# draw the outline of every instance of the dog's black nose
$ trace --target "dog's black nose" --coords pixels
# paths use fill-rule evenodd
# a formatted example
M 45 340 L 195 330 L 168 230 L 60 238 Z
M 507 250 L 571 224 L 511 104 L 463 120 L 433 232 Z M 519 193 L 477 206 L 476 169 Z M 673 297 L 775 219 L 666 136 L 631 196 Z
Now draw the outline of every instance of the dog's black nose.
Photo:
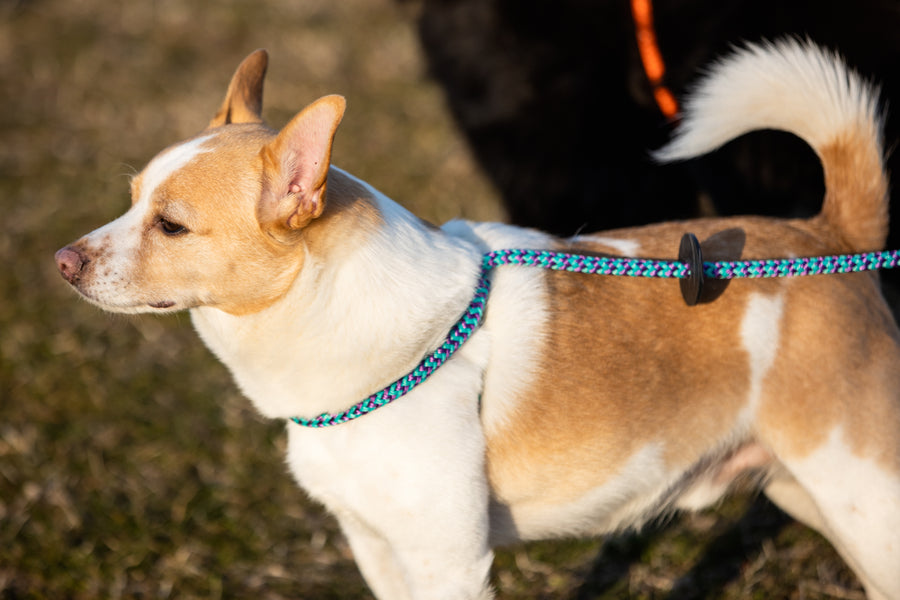
M 74 284 L 79 278 L 86 261 L 85 257 L 77 250 L 71 247 L 65 247 L 56 252 L 55 257 L 57 267 L 61 274 L 70 284 Z

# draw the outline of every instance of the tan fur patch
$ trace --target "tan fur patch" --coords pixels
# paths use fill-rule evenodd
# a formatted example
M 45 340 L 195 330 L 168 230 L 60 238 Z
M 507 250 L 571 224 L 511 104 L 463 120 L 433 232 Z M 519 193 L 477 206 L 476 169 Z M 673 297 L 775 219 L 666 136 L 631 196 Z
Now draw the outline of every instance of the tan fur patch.
M 311 252 L 321 256 L 333 256 L 335 252 L 349 251 L 356 247 L 359 242 L 359 236 L 366 236 L 383 225 L 383 218 L 376 206 L 368 188 L 352 178 L 335 169 L 330 170 L 326 187 L 327 193 L 324 213 L 306 228 L 304 235 Z
M 820 151 L 825 176 L 826 194 L 822 214 L 826 220 L 834 225 L 835 229 L 842 232 L 842 241 L 852 252 L 882 250 L 887 237 L 888 225 L 887 177 L 883 170 L 882 158 L 877 147 L 872 146 L 873 133 L 854 130 L 838 138 Z
M 788 291 L 785 316 L 784 344 L 771 373 L 766 392 L 767 399 L 760 408 L 759 425 L 761 436 L 783 456 L 804 457 L 825 442 L 834 426 L 840 425 L 848 438 L 847 443 L 857 456 L 873 458 L 895 472 L 900 471 L 900 454 L 884 455 L 885 449 L 896 448 L 895 440 L 900 430 L 900 373 L 895 368 L 900 362 L 898 335 L 890 314 L 877 299 L 877 276 L 870 274 L 848 274 L 807 279 Z
M 141 289 L 160 290 L 193 295 L 192 303 L 214 306 L 235 316 L 258 312 L 283 297 L 302 268 L 309 253 L 330 253 L 338 246 L 336 240 L 356 239 L 378 227 L 380 220 L 367 189 L 336 170 L 332 170 L 323 214 L 305 227 L 291 234 L 289 239 L 268 234 L 258 221 L 256 208 L 260 198 L 262 162 L 258 153 L 274 134 L 260 124 L 223 127 L 205 145 L 213 150 L 199 154 L 186 165 L 173 173 L 153 190 L 145 216 L 144 229 L 133 285 Z M 190 232 L 182 236 L 168 236 L 157 226 L 160 218 L 185 226 Z M 142 178 L 138 176 L 133 186 L 135 195 L 141 192 Z
M 548 503 L 573 499 L 610 479 L 635 451 L 651 442 L 663 443 L 666 463 L 673 469 L 687 468 L 718 444 L 731 443 L 738 417 L 748 400 L 749 362 L 738 331 L 750 291 L 771 295 L 782 289 L 788 292 L 785 331 L 788 347 L 776 358 L 777 369 L 766 381 L 763 425 L 767 439 L 774 437 L 768 428 L 793 441 L 787 450 L 804 451 L 819 442 L 846 415 L 848 406 L 817 410 L 816 402 L 833 403 L 825 391 L 840 384 L 845 368 L 833 363 L 847 360 L 846 353 L 838 352 L 815 377 L 797 379 L 791 365 L 816 364 L 795 355 L 813 346 L 834 350 L 850 325 L 808 306 L 824 293 L 833 297 L 829 304 L 856 302 L 855 310 L 879 311 L 876 286 L 868 274 L 843 283 L 826 278 L 798 280 L 743 280 L 713 283 L 715 300 L 692 307 L 685 306 L 676 281 L 547 272 L 551 317 L 537 385 L 521 397 L 508 427 L 489 438 L 488 470 L 500 500 L 536 497 Z M 602 234 L 640 242 L 640 256 L 673 259 L 682 233 L 690 231 L 698 235 L 707 261 L 823 254 L 840 245 L 821 220 L 782 222 L 752 218 L 672 223 Z M 860 417 L 851 429 L 860 452 L 869 444 L 862 433 L 878 416 Z M 566 250 L 586 252 L 604 249 L 587 243 L 564 245 Z M 890 418 L 889 404 L 897 408 L 895 398 L 882 402 L 881 417 Z M 848 334 L 860 344 L 875 331 Z M 792 409 L 785 401 L 800 395 L 806 397 Z M 805 416 L 815 412 L 815 422 Z

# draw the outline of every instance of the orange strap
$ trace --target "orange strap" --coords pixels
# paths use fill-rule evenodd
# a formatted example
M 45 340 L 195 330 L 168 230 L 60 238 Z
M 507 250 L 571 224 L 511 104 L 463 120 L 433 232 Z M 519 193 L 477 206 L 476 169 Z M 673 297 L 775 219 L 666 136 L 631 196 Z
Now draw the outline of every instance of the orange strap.
M 672 93 L 663 83 L 663 78 L 665 74 L 665 65 L 657 41 L 653 20 L 652 0 L 631 0 L 631 5 L 637 44 L 645 73 L 652 87 L 654 98 L 663 115 L 669 119 L 676 119 L 679 109 L 677 101 Z

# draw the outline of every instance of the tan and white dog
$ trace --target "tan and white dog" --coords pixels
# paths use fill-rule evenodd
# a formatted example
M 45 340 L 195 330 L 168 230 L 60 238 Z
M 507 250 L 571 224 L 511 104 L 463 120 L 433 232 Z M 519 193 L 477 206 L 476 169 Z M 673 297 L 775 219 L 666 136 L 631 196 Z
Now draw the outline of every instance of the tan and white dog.
M 749 479 L 785 510 L 827 537 L 861 578 L 870 597 L 900 599 L 900 335 L 872 273 L 735 281 L 712 290 L 702 303 L 688 307 L 674 281 L 552 272 L 525 265 L 496 268 L 484 323 L 447 363 L 405 397 L 351 422 L 319 430 L 288 423 L 288 465 L 299 483 L 336 515 L 367 581 L 380 599 L 492 598 L 488 577 L 494 546 L 538 538 L 603 534 L 634 527 L 669 511 L 705 507 L 719 499 L 739 479 Z M 667 160 L 695 157 L 755 128 L 775 128 L 798 134 L 822 157 L 827 189 L 821 214 L 808 220 L 741 218 L 695 220 L 561 239 L 511 226 L 455 221 L 438 228 L 422 221 L 377 191 L 330 163 L 332 140 L 346 106 L 342 97 L 322 97 L 275 133 L 260 118 L 267 55 L 259 50 L 238 66 L 221 109 L 203 133 L 160 152 L 132 182 L 132 207 L 126 214 L 56 253 L 57 268 L 83 296 L 106 310 L 130 313 L 190 310 L 196 329 L 262 414 L 272 418 L 309 417 L 345 409 L 403 375 L 439 345 L 471 300 L 484 252 L 504 248 L 533 248 L 672 259 L 686 230 L 700 237 L 707 260 L 825 255 L 881 249 L 887 230 L 886 181 L 874 93 L 836 58 L 811 45 L 792 41 L 743 49 L 715 66 L 689 103 L 679 135 L 660 155 Z

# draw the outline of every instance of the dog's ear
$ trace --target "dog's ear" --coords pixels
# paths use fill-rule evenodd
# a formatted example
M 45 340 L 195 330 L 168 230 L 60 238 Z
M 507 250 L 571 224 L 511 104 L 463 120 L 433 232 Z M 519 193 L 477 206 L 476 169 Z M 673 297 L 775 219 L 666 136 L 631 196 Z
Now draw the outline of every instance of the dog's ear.
M 258 49 L 243 60 L 236 70 L 228 87 L 224 101 L 219 110 L 209 124 L 210 128 L 232 123 L 262 123 L 261 113 L 262 109 L 263 85 L 268 63 L 268 55 L 265 49 Z
M 332 95 L 321 98 L 304 109 L 287 124 L 272 142 L 263 147 L 261 154 L 263 162 L 263 189 L 258 214 L 261 225 L 296 231 L 321 215 L 324 209 L 325 192 L 334 136 L 347 104 L 342 96 Z

